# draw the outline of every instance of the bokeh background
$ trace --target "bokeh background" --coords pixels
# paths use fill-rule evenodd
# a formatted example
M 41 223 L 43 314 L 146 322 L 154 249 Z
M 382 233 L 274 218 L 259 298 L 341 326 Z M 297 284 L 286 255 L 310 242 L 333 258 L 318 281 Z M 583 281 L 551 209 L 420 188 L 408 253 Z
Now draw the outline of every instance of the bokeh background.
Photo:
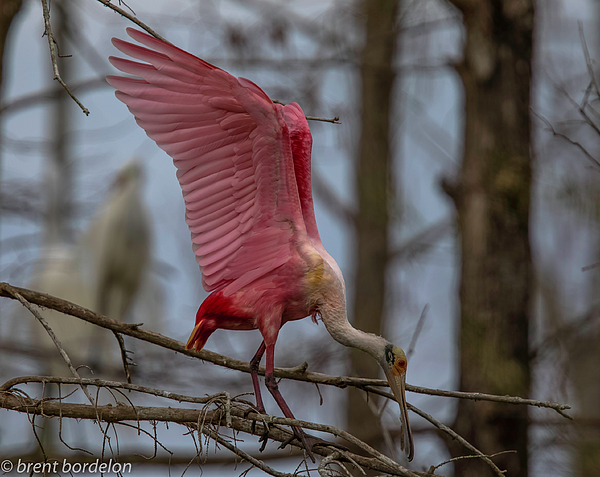
M 238 76 L 250 78 L 276 100 L 299 103 L 307 115 L 340 119 L 341 124 L 311 121 L 316 216 L 324 245 L 338 262 L 346 278 L 350 314 L 355 326 L 382 334 L 409 353 L 408 382 L 425 387 L 511 394 L 572 404 L 574 423 L 549 411 L 409 394 L 408 401 L 458 430 L 488 453 L 515 448 L 520 454 L 500 456 L 498 462 L 512 476 L 600 476 L 600 340 L 598 304 L 600 245 L 599 130 L 597 62 L 600 52 L 600 4 L 597 0 L 363 1 L 171 0 L 131 0 L 121 5 L 174 44 Z M 10 24 L 3 50 L 0 119 L 0 280 L 53 294 L 185 342 L 205 293 L 191 248 L 182 199 L 171 159 L 146 137 L 103 78 L 114 73 L 107 56 L 117 54 L 109 39 L 123 37 L 130 22 L 96 1 L 54 0 L 49 11 L 59 47 L 61 75 L 91 114 L 87 117 L 54 81 L 40 1 L 3 0 L 21 9 Z M 280 387 L 298 419 L 334 424 L 401 460 L 397 409 L 363 393 L 283 381 Z M 252 391 L 250 377 L 125 339 L 136 363 L 132 382 L 197 396 L 227 390 L 231 395 Z M 0 304 L 0 381 L 27 374 L 69 374 L 33 317 L 6 298 Z M 276 366 L 294 366 L 306 361 L 312 371 L 377 377 L 377 370 L 333 341 L 322 326 L 304 320 L 285 325 L 278 340 Z M 160 450 L 152 461 L 139 458 L 154 454 L 154 440 L 131 429 L 119 429 L 120 461 L 135 462 L 134 475 L 181 474 L 198 450 L 184 427 L 157 425 L 161 441 L 173 454 Z M 115 337 L 70 317 L 47 315 L 83 375 L 125 380 Z M 43 460 L 28 417 L 0 409 L 0 458 Z M 416 441 L 416 458 L 410 467 L 420 471 L 467 451 L 446 440 L 435 428 L 413 414 L 411 420 Z M 206 348 L 248 361 L 260 343 L 259 332 L 215 332 Z M 199 471 L 196 462 L 186 472 L 208 476 L 239 475 L 249 467 L 211 446 Z M 93 423 L 64 423 L 63 440 L 100 454 L 104 437 Z M 52 422 L 35 421 L 48 455 L 73 460 L 79 455 L 59 440 Z M 302 458 L 268 447 L 263 456 L 277 470 L 293 472 Z M 441 475 L 491 475 L 479 462 L 463 461 L 437 469 Z M 258 443 L 246 438 L 244 450 L 256 452 Z M 277 406 L 265 393 L 267 409 L 276 414 Z

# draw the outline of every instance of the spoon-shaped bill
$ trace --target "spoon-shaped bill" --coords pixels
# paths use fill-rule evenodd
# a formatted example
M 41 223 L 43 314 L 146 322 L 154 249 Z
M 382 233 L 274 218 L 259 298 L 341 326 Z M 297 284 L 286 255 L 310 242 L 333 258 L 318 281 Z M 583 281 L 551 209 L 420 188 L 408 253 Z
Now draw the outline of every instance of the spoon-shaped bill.
M 386 370 L 385 374 L 391 389 L 400 407 L 400 418 L 402 426 L 402 431 L 401 449 L 407 454 L 408 461 L 412 461 L 414 454 L 414 445 L 409 422 L 407 405 L 405 395 L 405 381 L 406 373 L 395 374 L 391 371 Z

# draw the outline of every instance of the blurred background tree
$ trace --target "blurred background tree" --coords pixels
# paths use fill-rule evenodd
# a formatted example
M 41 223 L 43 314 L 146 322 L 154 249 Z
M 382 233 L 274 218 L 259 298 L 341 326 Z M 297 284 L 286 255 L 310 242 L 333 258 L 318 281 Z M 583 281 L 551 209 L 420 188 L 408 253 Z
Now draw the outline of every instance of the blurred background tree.
M 453 2 L 462 13 L 466 31 L 462 61 L 456 67 L 464 87 L 464 154 L 460 174 L 455 182 L 444 187 L 457 207 L 457 223 L 461 246 L 460 310 L 460 390 L 473 392 L 505 393 L 523 396 L 530 396 L 529 333 L 533 277 L 529 230 L 532 169 L 530 151 L 530 108 L 532 49 L 534 14 L 533 2 L 508 0 L 474 2 L 457 0 Z M 508 407 L 491 403 L 485 405 L 460 400 L 453 427 L 489 456 L 503 449 L 515 449 L 517 453 L 498 456 L 497 463 L 511 475 L 523 477 L 528 476 L 528 409 L 523 407 Z M 482 460 L 466 460 L 455 462 L 456 474 L 473 477 L 492 474 Z M 449 449 L 454 457 L 462 455 L 461 446 L 451 441 Z
M 594 384 L 598 344 L 598 268 L 581 269 L 598 261 L 597 185 L 600 174 L 576 142 L 592 157 L 598 157 L 598 88 L 588 85 L 598 57 L 598 0 L 536 2 L 528 1 L 405 0 L 313 1 L 222 0 L 128 1 L 137 16 L 175 44 L 235 74 L 251 78 L 274 99 L 299 102 L 308 115 L 341 118 L 342 126 L 311 122 L 317 219 L 324 243 L 344 271 L 355 326 L 385 335 L 409 353 L 408 382 L 424 386 L 517 395 L 576 403 L 576 426 L 568 426 L 542 411 L 497 404 L 443 400 L 409 393 L 409 401 L 454 427 L 488 454 L 513 449 L 519 452 L 496 457 L 500 467 L 516 476 L 597 475 L 600 400 Z M 183 204 L 171 161 L 148 140 L 102 80 L 109 72 L 110 36 L 123 37 L 127 21 L 95 2 L 52 1 L 51 15 L 61 54 L 60 72 L 91 113 L 87 118 L 57 84 L 51 84 L 52 74 L 39 1 L 24 0 L 18 17 L 19 2 L 4 1 L 0 9 L 0 40 L 11 25 L 3 51 L 0 158 L 0 279 L 26 287 L 49 265 L 49 286 L 59 286 L 58 274 L 73 281 L 83 258 L 93 262 L 89 238 L 116 193 L 118 170 L 132 157 L 140 157 L 146 185 L 137 190 L 152 215 L 139 285 L 129 286 L 131 305 L 114 305 L 127 319 L 185 342 L 204 294 L 183 218 Z M 336 424 L 400 460 L 398 410 L 365 394 L 283 381 L 282 390 L 298 418 Z M 133 381 L 195 396 L 225 390 L 232 394 L 252 390 L 247 377 L 124 340 L 136 363 Z M 307 320 L 284 326 L 278 346 L 278 366 L 295 366 L 306 360 L 311 371 L 378 376 L 359 355 L 353 357 Z M 5 302 L 0 309 L 0 379 L 43 372 L 55 350 L 42 348 L 29 331 L 38 323 Z M 443 440 L 425 421 L 411 414 L 418 454 L 411 468 L 420 469 L 468 451 Z M 41 459 L 27 417 L 10 414 L 0 424 L 0 458 L 22 456 Z M 176 451 L 171 457 L 161 450 L 155 459 L 133 469 L 141 475 L 165 475 L 167 461 L 183 469 L 196 453 L 192 438 L 159 426 L 161 442 Z M 260 343 L 258 333 L 213 334 L 207 348 L 247 361 Z M 101 438 L 93 425 L 66 425 L 62 436 L 97 452 Z M 120 430 L 122 461 L 138 461 L 154 444 Z M 465 460 L 437 469 L 442 475 L 490 475 L 478 460 Z M 232 475 L 234 464 L 225 453 L 210 454 L 203 475 Z M 68 283 L 62 295 L 98 310 L 103 306 Z M 108 370 L 124 381 L 117 341 L 108 333 L 113 361 Z M 592 58 L 586 65 L 577 20 L 582 20 Z M 280 467 L 293 473 L 299 459 L 294 456 Z M 74 455 L 57 440 L 53 453 Z M 269 445 L 262 457 L 284 458 Z M 83 355 L 77 364 L 101 367 Z M 567 138 L 551 134 L 546 120 Z M 246 442 L 246 450 L 256 452 L 257 442 Z M 67 329 L 78 321 L 65 317 Z M 581 117 L 581 103 L 590 120 Z

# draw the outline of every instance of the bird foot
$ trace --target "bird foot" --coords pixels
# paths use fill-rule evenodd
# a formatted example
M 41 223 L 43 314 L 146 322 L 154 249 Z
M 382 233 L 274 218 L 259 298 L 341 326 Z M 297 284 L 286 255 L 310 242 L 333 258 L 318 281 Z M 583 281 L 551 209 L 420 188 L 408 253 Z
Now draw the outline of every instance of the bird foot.
M 260 436 L 259 442 L 262 444 L 259 450 L 262 453 L 264 450 L 268 441 L 269 430 L 266 424 L 263 421 L 264 428 L 264 432 Z M 265 415 L 266 413 L 265 409 L 258 406 L 253 406 L 244 411 L 244 418 L 248 418 L 249 413 L 256 413 Z M 251 428 L 251 434 L 256 434 L 256 423 L 257 421 L 253 418 Z
M 297 427 L 293 427 L 294 435 L 282 442 L 279 448 L 283 449 L 295 439 L 298 439 L 307 452 L 312 462 L 316 462 L 312 451 L 316 447 L 323 447 L 330 446 L 345 451 L 349 451 L 349 449 L 345 446 L 327 441 L 306 433 L 302 429 Z
M 314 437 L 307 434 L 299 427 L 292 426 L 294 434 L 280 444 L 279 449 L 283 449 L 295 439 L 296 439 L 302 444 L 312 462 L 314 463 L 316 462 L 312 450 L 313 445 L 312 441 L 309 445 L 309 438 L 315 439 Z

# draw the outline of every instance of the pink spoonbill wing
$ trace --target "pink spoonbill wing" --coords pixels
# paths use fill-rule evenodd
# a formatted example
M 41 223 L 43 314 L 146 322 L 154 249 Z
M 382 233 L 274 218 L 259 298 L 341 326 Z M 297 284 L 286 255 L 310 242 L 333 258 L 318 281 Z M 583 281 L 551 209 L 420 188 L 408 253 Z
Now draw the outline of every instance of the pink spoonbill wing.
M 295 174 L 290 129 L 296 139 L 306 145 L 311 136 L 302 111 L 297 105 L 282 107 L 273 103 L 261 89 L 249 80 L 238 78 L 178 48 L 129 27 L 126 32 L 145 47 L 113 38 L 113 45 L 123 53 L 144 63 L 115 57 L 109 59 L 118 70 L 137 77 L 108 76 L 107 81 L 117 89 L 116 97 L 125 103 L 147 135 L 173 159 L 185 201 L 187 223 L 191 232 L 194 253 L 202 271 L 204 288 L 208 291 L 223 290 L 227 295 L 234 292 L 285 263 L 293 255 L 293 245 L 307 236 Z M 310 144 L 308 154 L 308 192 L 310 196 Z

